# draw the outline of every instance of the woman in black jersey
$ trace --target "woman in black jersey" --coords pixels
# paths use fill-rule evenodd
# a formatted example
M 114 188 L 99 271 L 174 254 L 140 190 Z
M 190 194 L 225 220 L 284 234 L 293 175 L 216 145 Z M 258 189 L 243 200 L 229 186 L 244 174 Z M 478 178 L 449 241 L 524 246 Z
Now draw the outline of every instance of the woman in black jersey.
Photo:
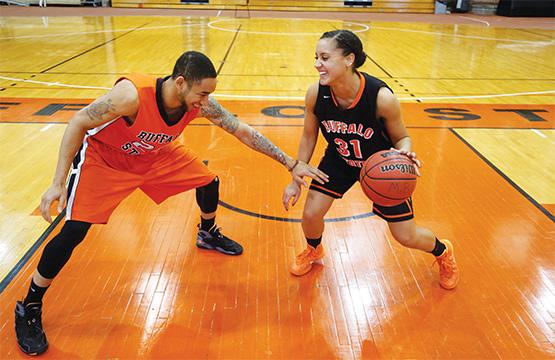
M 306 109 L 303 132 L 298 151 L 298 160 L 308 163 L 312 157 L 320 129 L 328 144 L 318 168 L 329 175 L 329 182 L 322 184 L 313 182 L 310 186 L 303 213 L 302 226 L 307 242 L 307 248 L 297 256 L 290 270 L 292 274 L 300 276 L 310 272 L 314 261 L 324 258 L 324 251 L 321 243 L 324 226 L 324 217 L 335 199 L 340 199 L 358 179 L 362 164 L 370 155 L 380 150 L 395 149 L 412 160 L 417 172 L 421 164 L 412 150 L 412 143 L 402 120 L 399 102 L 389 87 L 383 81 L 356 70 L 365 62 L 366 57 L 360 39 L 350 30 L 337 30 L 324 33 L 316 45 L 315 67 L 321 78 L 308 88 L 305 99 Z M 438 240 L 430 230 L 416 226 L 413 217 L 412 198 L 399 205 L 390 207 L 373 204 L 373 212 L 385 220 L 395 239 L 404 246 L 428 252 L 436 256 L 440 271 L 440 285 L 446 289 L 453 289 L 460 278 L 453 253 L 453 247 L 449 240 Z M 298 201 L 301 191 L 300 186 L 293 182 L 286 187 L 283 196 L 283 203 L 286 209 Z

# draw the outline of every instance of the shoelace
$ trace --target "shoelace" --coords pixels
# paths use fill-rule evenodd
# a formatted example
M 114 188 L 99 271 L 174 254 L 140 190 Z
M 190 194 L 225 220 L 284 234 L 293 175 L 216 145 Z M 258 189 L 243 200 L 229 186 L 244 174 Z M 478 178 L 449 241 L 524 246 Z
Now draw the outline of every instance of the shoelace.
M 30 330 L 30 331 L 33 335 L 37 335 L 42 333 L 42 325 L 40 320 L 38 320 L 36 316 L 30 316 L 26 318 L 27 325 L 29 326 Z
M 449 274 L 453 273 L 456 269 L 456 264 L 455 266 L 454 258 L 450 255 L 446 255 L 441 257 L 437 257 L 432 265 L 438 264 L 440 272 L 440 274 Z
M 225 246 L 233 246 L 234 244 L 234 242 L 229 239 L 220 232 L 221 228 L 222 227 L 218 227 L 212 232 L 210 232 L 210 235 L 217 238 L 222 241 Z
M 210 234 L 217 237 L 221 237 L 223 236 L 220 231 L 221 229 L 221 227 L 217 227 L 215 230 L 211 231 L 209 231 Z
M 301 262 L 309 256 L 312 251 L 311 249 L 307 247 L 305 250 L 298 255 L 297 256 L 297 262 Z

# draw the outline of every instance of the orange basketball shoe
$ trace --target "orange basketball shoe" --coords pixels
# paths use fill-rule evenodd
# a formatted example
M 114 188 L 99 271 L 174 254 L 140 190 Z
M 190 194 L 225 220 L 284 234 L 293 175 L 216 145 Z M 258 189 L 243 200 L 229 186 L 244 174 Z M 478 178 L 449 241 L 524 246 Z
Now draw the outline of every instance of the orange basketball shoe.
M 441 256 L 436 257 L 436 261 L 439 266 L 439 274 L 440 278 L 439 281 L 442 288 L 449 290 L 455 288 L 459 280 L 459 272 L 454 255 L 454 250 L 453 246 L 450 241 L 446 239 L 442 239 L 441 241 L 446 247 L 446 249 Z
M 322 245 L 320 244 L 315 248 L 307 244 L 306 249 L 296 256 L 295 262 L 292 265 L 290 269 L 291 274 L 298 276 L 301 276 L 307 273 L 311 270 L 313 262 L 323 258 L 325 254 L 324 255 L 324 250 Z

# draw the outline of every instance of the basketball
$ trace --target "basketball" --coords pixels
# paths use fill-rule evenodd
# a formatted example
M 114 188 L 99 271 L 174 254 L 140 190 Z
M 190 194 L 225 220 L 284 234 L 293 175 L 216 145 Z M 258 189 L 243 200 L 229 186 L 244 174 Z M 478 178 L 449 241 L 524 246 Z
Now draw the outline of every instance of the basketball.
M 416 181 L 417 177 L 415 165 L 408 157 L 392 150 L 384 150 L 373 154 L 364 163 L 360 173 L 360 181 L 362 189 L 366 196 L 375 203 L 384 206 L 394 206 L 400 204 L 411 196 L 416 186 Z

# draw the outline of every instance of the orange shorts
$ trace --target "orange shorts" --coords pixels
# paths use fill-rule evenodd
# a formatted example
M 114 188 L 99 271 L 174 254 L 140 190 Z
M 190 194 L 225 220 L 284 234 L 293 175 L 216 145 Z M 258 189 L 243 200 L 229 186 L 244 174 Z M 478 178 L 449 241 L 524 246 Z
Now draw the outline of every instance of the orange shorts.
M 103 145 L 93 140 L 86 140 L 76 156 L 74 160 L 68 184 L 68 196 L 66 213 L 66 220 L 74 220 L 100 224 L 107 223 L 112 213 L 121 202 L 136 189 L 140 189 L 155 202 L 159 204 L 169 197 L 179 193 L 206 185 L 213 181 L 216 176 L 201 160 L 182 144 L 171 143 L 153 154 L 137 156 L 131 156 Z

